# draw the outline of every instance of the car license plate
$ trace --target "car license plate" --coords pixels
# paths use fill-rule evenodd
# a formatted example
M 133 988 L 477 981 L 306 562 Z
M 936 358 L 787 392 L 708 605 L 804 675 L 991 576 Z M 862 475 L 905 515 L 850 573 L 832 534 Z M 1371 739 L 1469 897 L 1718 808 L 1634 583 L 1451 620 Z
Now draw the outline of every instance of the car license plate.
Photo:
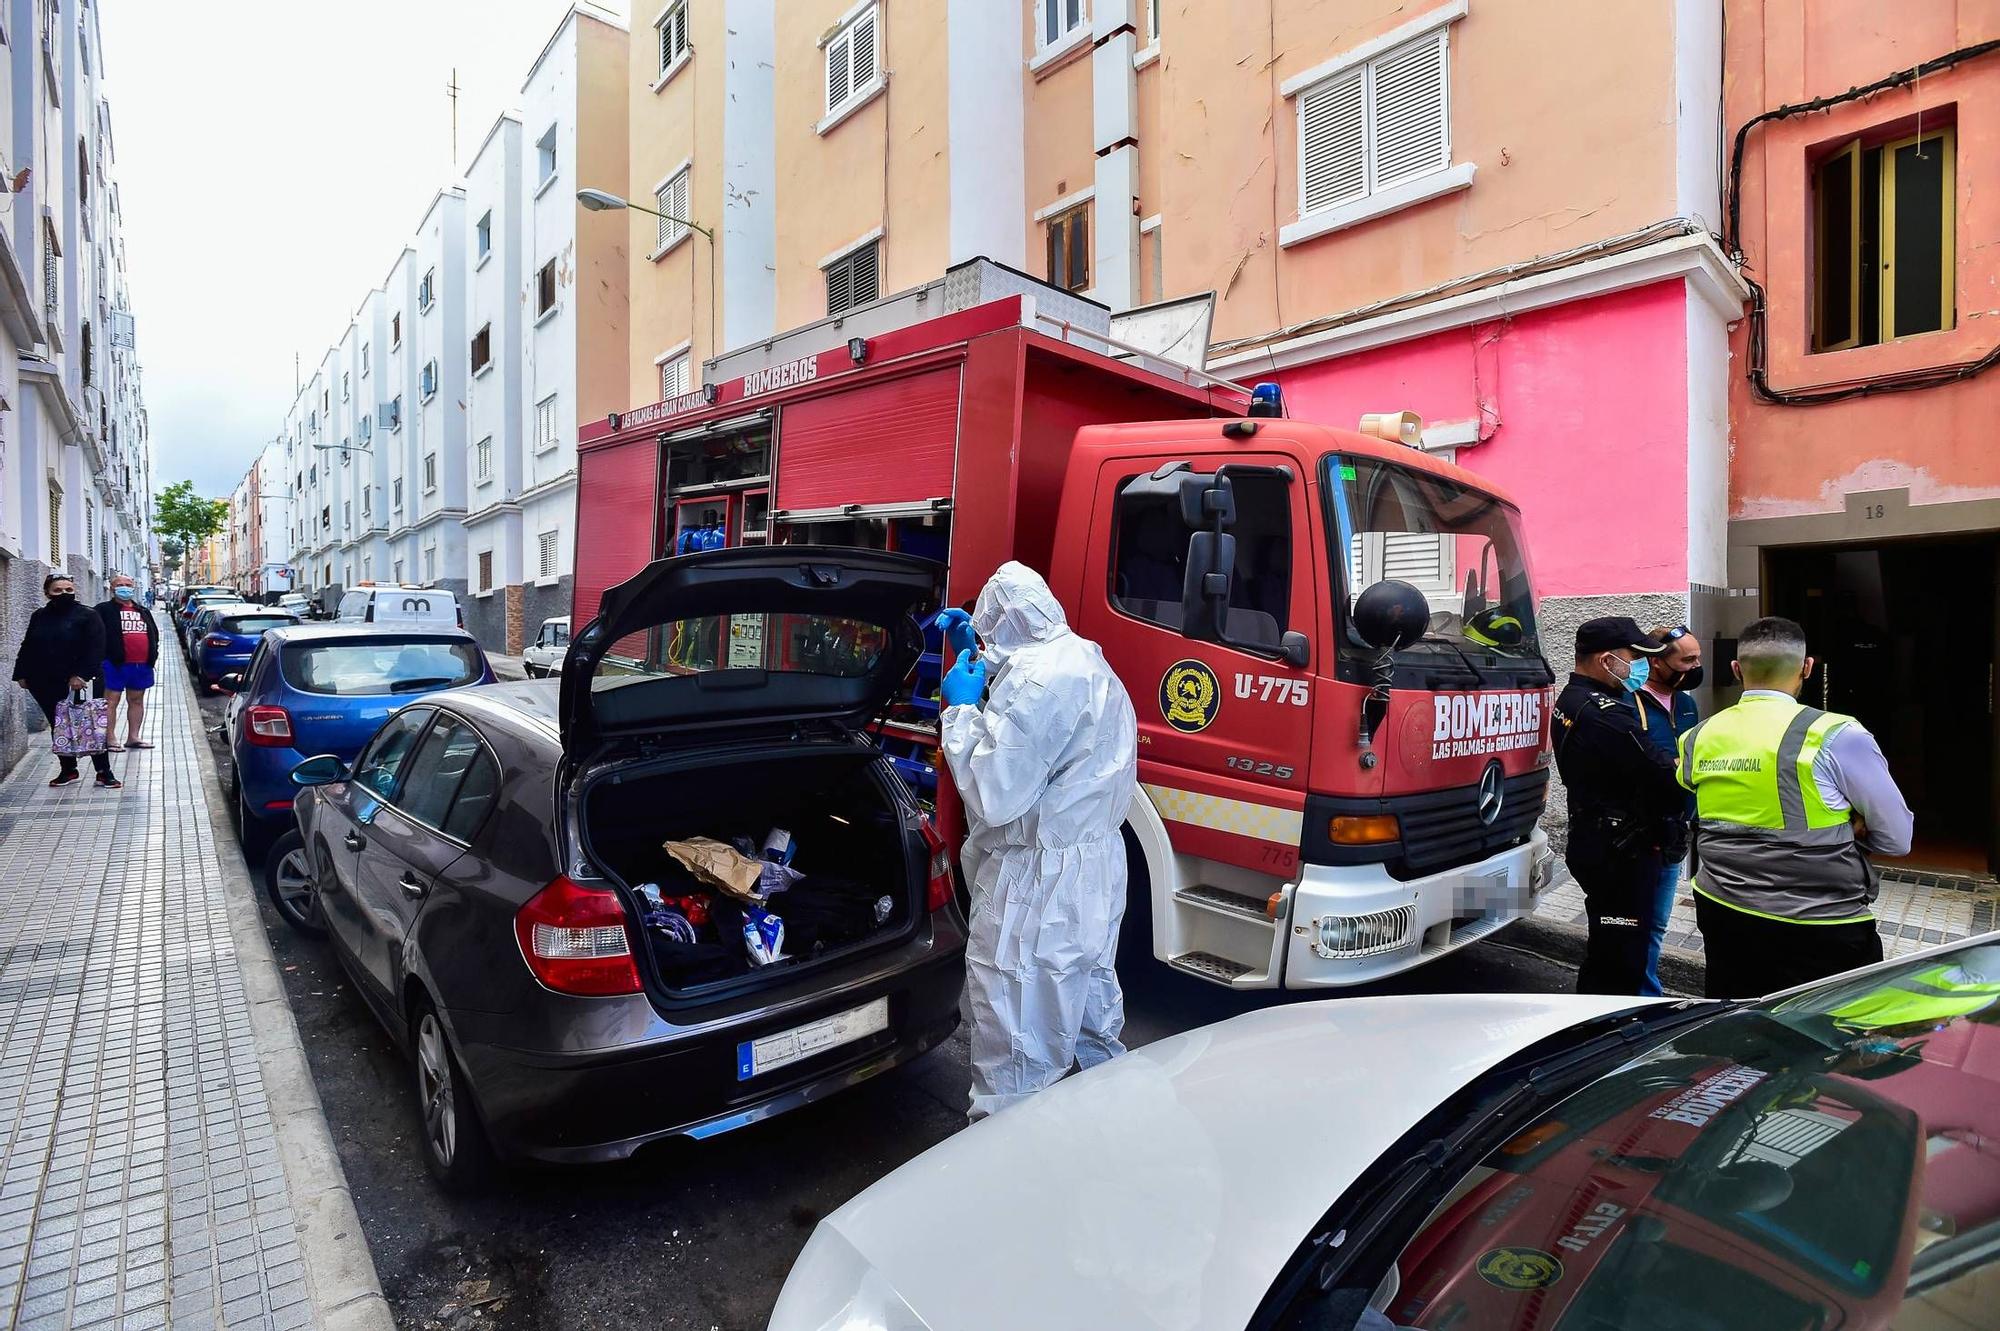
M 831 1048 L 850 1043 L 887 1029 L 889 1023 L 888 998 L 883 997 L 861 1007 L 779 1033 L 738 1044 L 738 1080 L 742 1081 L 799 1061 Z

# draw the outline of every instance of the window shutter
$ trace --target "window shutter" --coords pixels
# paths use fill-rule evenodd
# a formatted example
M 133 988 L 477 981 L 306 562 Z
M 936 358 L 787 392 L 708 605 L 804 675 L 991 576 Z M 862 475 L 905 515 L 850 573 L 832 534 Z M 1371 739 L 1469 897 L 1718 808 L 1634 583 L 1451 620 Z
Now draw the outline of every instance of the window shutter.
M 878 245 L 872 244 L 849 260 L 853 269 L 853 285 L 852 304 L 858 306 L 875 301 L 879 297 Z
M 850 91 L 857 91 L 867 86 L 875 78 L 876 64 L 876 12 L 871 8 L 858 17 L 850 28 L 851 66 Z
M 1081 292 L 1089 287 L 1088 205 L 1072 214 L 1069 230 L 1069 261 L 1067 289 Z
M 1300 213 L 1312 213 L 1367 191 L 1367 168 L 1365 125 L 1365 70 L 1303 96 L 1300 105 L 1302 147 L 1301 158 Z
M 1406 581 L 1425 591 L 1450 591 L 1452 576 L 1449 538 L 1443 535 L 1423 533 L 1386 533 L 1383 539 L 1383 577 Z
M 850 74 L 850 32 L 841 32 L 828 44 L 826 56 L 826 104 L 829 113 L 845 104 L 851 87 Z
M 826 271 L 827 293 L 827 311 L 829 315 L 841 313 L 852 306 L 852 271 L 850 261 L 843 259 L 830 266 Z
M 1446 30 L 1381 59 L 1370 66 L 1375 145 L 1374 189 L 1448 166 L 1450 154 L 1446 99 Z

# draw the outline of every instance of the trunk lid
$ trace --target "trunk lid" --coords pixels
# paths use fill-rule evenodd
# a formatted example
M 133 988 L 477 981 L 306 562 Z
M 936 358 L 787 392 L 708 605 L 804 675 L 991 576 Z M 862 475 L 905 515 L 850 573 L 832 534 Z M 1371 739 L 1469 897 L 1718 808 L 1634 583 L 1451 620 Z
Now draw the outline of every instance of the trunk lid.
M 619 737 L 663 738 L 680 731 L 708 742 L 727 730 L 820 720 L 859 727 L 880 710 L 920 657 L 924 643 L 914 612 L 936 601 L 942 570 L 937 562 L 899 554 L 835 547 L 783 546 L 724 549 L 661 559 L 604 593 L 598 616 L 573 637 L 561 671 L 560 718 L 565 760 L 578 761 L 602 741 Z

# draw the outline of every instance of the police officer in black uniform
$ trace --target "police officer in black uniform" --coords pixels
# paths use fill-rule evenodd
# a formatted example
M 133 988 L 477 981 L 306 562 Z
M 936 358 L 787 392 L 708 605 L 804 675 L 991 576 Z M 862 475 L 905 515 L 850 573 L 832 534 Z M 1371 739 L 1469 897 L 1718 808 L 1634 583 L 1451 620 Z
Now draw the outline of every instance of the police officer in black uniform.
M 1629 616 L 1588 620 L 1576 633 L 1576 667 L 1554 705 L 1553 741 L 1558 768 L 1569 797 L 1569 827 L 1566 863 L 1585 893 L 1589 923 L 1588 946 L 1576 983 L 1579 993 L 1639 994 L 1646 969 L 1649 904 L 1660 880 L 1667 842 L 1677 835 L 1685 795 L 1675 779 L 1673 758 L 1652 744 L 1631 695 L 1644 685 L 1654 657 L 1664 651 Z

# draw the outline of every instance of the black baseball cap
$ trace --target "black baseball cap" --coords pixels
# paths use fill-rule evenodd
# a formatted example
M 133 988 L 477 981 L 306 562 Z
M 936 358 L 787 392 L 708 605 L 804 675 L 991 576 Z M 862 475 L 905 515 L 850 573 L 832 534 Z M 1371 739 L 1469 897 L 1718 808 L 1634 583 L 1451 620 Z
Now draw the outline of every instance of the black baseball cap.
M 1626 648 L 1648 656 L 1663 652 L 1666 645 L 1656 642 L 1630 617 L 1615 616 L 1592 619 L 1579 626 L 1576 637 L 1576 650 L 1579 657 Z

